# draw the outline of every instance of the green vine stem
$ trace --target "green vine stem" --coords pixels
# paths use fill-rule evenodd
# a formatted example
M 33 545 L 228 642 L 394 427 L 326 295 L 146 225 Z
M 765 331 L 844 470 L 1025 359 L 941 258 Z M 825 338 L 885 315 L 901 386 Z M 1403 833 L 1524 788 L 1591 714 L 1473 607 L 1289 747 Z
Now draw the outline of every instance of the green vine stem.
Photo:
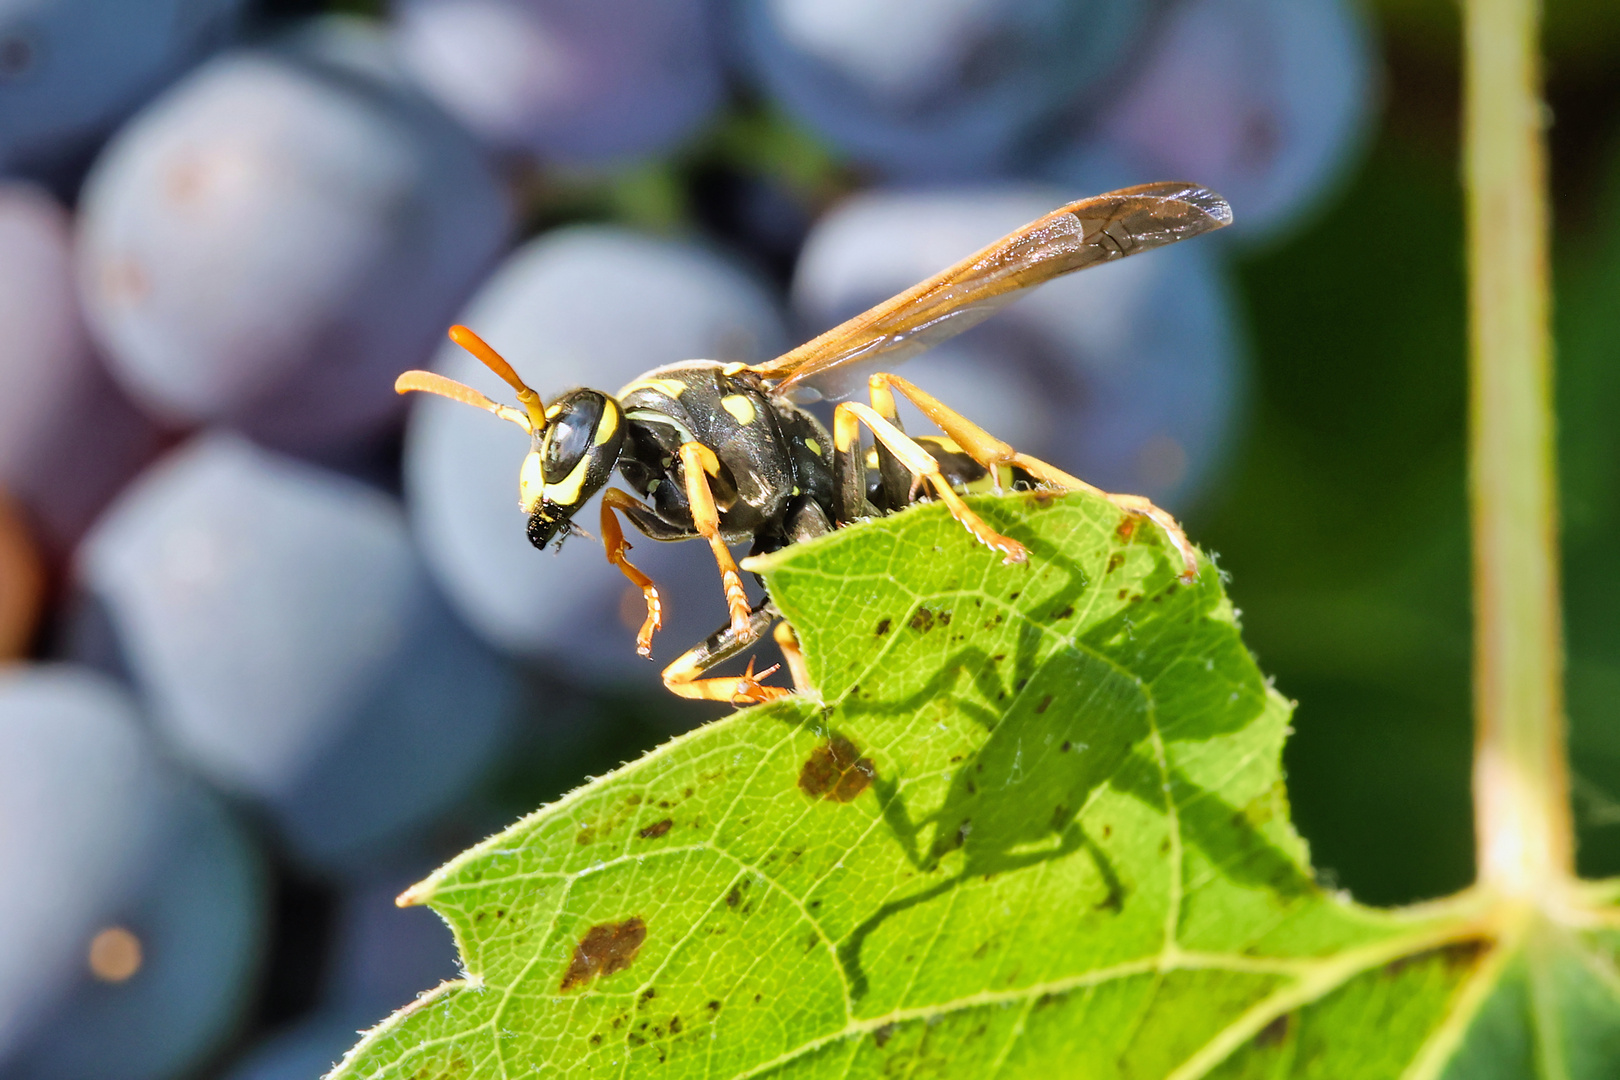
M 1573 851 L 1564 726 L 1550 345 L 1544 105 L 1539 96 L 1539 4 L 1534 0 L 1467 0 L 1465 7 L 1465 147 L 1471 308 L 1470 481 L 1473 543 L 1476 745 L 1474 772 L 1479 882 L 1487 888 L 1523 901 L 1556 904 L 1573 876 Z

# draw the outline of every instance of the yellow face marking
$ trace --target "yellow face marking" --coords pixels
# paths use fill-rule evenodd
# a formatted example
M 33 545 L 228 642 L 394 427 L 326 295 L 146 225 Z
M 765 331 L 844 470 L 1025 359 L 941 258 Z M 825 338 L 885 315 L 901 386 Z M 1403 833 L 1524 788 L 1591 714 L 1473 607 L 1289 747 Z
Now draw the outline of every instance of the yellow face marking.
M 681 380 L 660 378 L 644 378 L 631 383 L 622 390 L 617 396 L 623 398 L 638 389 L 651 389 L 673 399 L 678 399 L 687 388 L 687 384 Z
M 590 455 L 586 454 L 563 481 L 546 485 L 543 490 L 544 498 L 561 506 L 571 506 L 579 501 L 583 485 L 590 463 Z
M 816 456 L 821 457 L 823 453 L 822 449 L 818 441 L 812 438 L 807 438 L 804 441 L 807 448 Z
M 738 423 L 745 426 L 752 423 L 756 418 L 756 411 L 754 405 L 745 395 L 734 394 L 722 397 L 721 404 L 724 409 L 736 419 Z
M 562 407 L 560 402 L 552 405 L 546 410 L 545 415 L 548 421 L 554 420 L 561 411 Z
M 600 446 L 606 444 L 613 436 L 617 430 L 618 424 L 618 409 L 610 405 L 604 410 L 594 437 L 594 444 Z
M 532 514 L 541 499 L 544 485 L 542 476 L 541 457 L 539 451 L 531 451 L 525 457 L 520 470 L 520 509 L 526 514 Z

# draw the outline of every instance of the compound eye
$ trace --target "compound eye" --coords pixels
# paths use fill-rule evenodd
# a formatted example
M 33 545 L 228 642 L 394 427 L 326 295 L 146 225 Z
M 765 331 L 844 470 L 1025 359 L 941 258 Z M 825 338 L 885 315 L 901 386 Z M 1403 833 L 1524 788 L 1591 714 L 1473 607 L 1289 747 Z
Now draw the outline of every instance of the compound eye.
M 564 402 L 563 409 L 551 419 L 547 428 L 541 463 L 543 479 L 549 484 L 561 483 L 574 471 L 591 445 L 604 411 L 604 402 L 597 394 L 583 393 Z

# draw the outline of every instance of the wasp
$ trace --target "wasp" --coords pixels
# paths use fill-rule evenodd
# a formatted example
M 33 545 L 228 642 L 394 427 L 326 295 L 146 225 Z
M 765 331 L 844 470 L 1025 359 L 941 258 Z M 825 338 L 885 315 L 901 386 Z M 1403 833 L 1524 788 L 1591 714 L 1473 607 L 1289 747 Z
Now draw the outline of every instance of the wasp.
M 764 364 L 681 361 L 647 372 L 616 393 L 574 388 L 546 404 L 499 354 L 466 327 L 454 326 L 449 335 L 515 390 L 519 407 L 497 403 L 471 388 L 431 372 L 410 370 L 396 380 L 397 392 L 426 391 L 482 408 L 525 429 L 532 440 L 519 473 L 519 501 L 530 541 L 539 549 L 568 535 L 579 509 L 604 486 L 599 518 L 606 557 L 642 592 L 647 610 L 636 648 L 647 657 L 663 614 L 657 585 L 630 562 L 619 514 L 654 541 L 705 540 L 719 569 L 729 623 L 663 669 L 664 684 L 679 696 L 744 704 L 774 700 L 791 692 L 761 681 L 779 668 L 727 677 L 703 677 L 712 667 L 743 652 L 781 617 L 768 598 L 752 606 L 730 545 L 752 543 L 751 555 L 762 555 L 928 498 L 938 498 L 973 537 L 1014 565 L 1028 560 L 1024 545 L 991 529 L 961 497 L 971 487 L 1035 486 L 1092 492 L 1164 529 L 1190 580 L 1197 572 L 1196 553 L 1175 520 L 1144 497 L 1106 493 L 996 438 L 920 388 L 884 370 L 982 321 L 1022 291 L 1064 274 L 1182 240 L 1231 223 L 1231 209 L 1219 195 L 1191 183 L 1159 182 L 1124 189 L 1066 204 L 887 301 Z M 830 433 L 803 405 L 818 398 L 817 383 L 867 370 L 869 403 L 839 401 Z M 946 437 L 908 437 L 896 413 L 896 394 L 911 401 Z M 803 662 L 790 628 L 782 624 L 774 632 L 797 686 L 805 686 Z M 607 486 L 616 470 L 633 492 Z M 862 427 L 874 438 L 870 452 L 863 445 Z

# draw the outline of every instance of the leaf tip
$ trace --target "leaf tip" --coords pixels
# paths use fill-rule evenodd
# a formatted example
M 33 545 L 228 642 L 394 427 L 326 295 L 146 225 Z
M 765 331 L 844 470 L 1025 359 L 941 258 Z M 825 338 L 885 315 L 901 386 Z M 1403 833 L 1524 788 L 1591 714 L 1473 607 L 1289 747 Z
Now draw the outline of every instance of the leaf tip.
M 396 897 L 394 902 L 397 907 L 404 908 L 419 906 L 426 902 L 432 891 L 430 882 L 424 881 L 411 886 Z
M 752 555 L 739 560 L 738 564 L 739 568 L 749 573 L 764 574 L 775 568 L 777 560 L 775 552 L 766 554 Z

